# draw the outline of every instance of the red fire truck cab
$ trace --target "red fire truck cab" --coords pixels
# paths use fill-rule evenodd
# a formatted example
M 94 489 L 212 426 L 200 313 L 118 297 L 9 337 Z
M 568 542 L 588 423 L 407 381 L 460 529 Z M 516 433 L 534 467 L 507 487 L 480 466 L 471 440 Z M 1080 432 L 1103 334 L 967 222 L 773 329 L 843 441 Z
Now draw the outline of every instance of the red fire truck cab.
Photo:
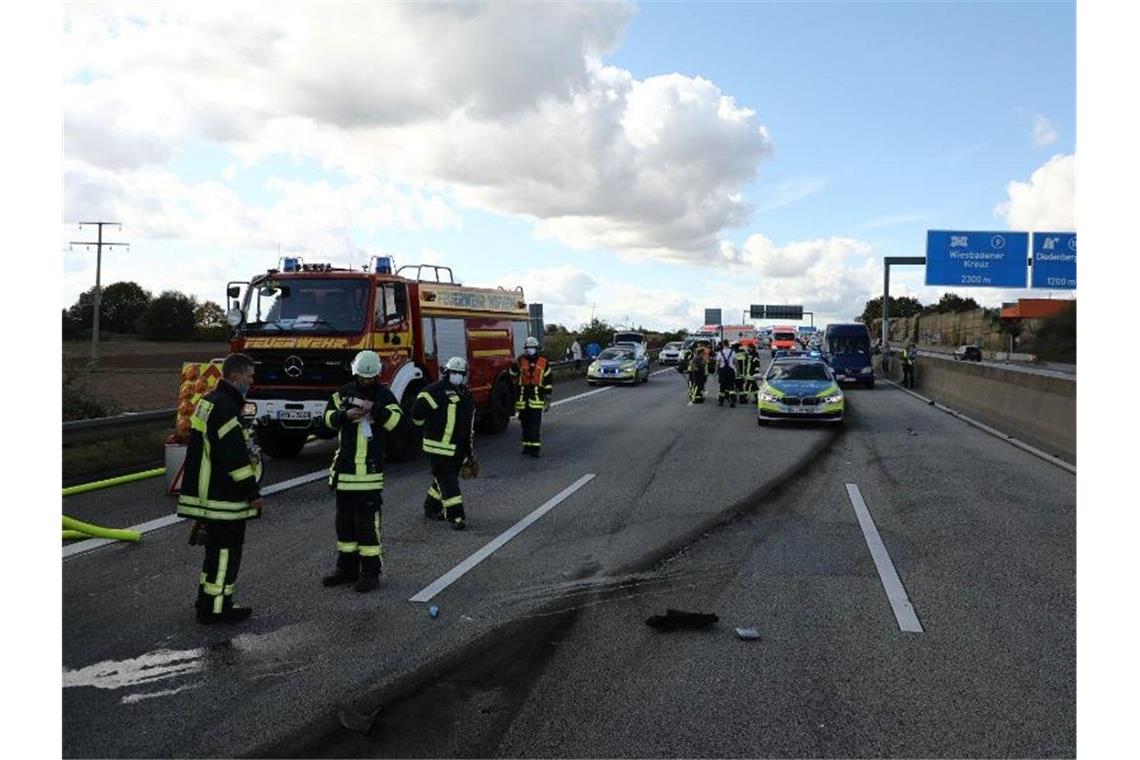
M 274 458 L 297 455 L 311 434 L 329 438 L 333 433 L 322 425 L 323 411 L 333 391 L 352 378 L 351 361 L 360 350 L 371 349 L 380 355 L 383 365 L 381 377 L 407 414 L 421 388 L 439 378 L 440 369 L 452 355 L 468 360 L 468 383 L 477 407 L 477 428 L 489 432 L 503 432 L 513 414 L 509 368 L 528 336 L 528 310 L 521 287 L 514 290 L 466 287 L 455 282 L 450 268 L 431 265 L 404 266 L 395 271 L 391 257 L 373 257 L 368 267 L 354 270 L 323 264 L 306 264 L 298 257 L 288 257 L 276 268 L 247 282 L 229 282 L 227 320 L 232 330 L 229 350 L 249 354 L 255 361 L 254 382 L 246 400 L 256 406 L 254 430 L 262 450 Z M 416 456 L 419 442 L 390 437 L 386 454 L 398 462 Z

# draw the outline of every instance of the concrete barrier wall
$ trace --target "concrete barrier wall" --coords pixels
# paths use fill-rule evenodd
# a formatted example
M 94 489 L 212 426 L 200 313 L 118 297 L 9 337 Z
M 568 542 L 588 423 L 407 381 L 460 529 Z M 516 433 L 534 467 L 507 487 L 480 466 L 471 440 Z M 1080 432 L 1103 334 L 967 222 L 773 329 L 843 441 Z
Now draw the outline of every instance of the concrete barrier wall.
M 1009 370 L 967 362 L 958 362 L 920 355 L 916 372 L 915 390 L 923 395 L 1072 463 L 1076 463 L 1076 381 Z M 901 359 L 893 355 L 888 363 L 891 379 L 901 383 Z

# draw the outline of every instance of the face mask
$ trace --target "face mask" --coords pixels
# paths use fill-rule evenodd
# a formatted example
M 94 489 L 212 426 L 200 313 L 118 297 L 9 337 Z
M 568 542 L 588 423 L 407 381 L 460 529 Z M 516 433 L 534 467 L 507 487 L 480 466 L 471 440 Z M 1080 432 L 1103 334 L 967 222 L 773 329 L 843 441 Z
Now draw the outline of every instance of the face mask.
M 249 391 L 250 385 L 245 383 L 238 383 L 240 384 L 235 384 L 235 386 L 243 397 L 245 397 Z
M 458 373 L 449 373 L 448 377 L 450 383 L 454 386 L 460 386 L 464 384 L 466 377 L 464 374 Z
M 532 356 L 536 354 L 537 350 L 538 349 L 532 348 L 526 348 L 526 352 L 527 354 Z

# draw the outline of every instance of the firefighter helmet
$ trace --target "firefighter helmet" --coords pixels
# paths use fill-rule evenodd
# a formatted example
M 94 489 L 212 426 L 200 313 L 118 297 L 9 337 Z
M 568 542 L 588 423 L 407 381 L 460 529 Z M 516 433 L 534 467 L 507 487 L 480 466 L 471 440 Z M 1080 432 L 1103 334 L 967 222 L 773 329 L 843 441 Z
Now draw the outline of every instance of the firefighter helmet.
M 538 348 L 539 344 L 538 339 L 532 336 L 527 338 L 524 345 L 525 348 Z
M 453 373 L 451 372 L 466 374 L 468 370 L 466 359 L 456 356 L 450 358 L 446 363 L 444 368 L 446 372 Z
M 381 360 L 376 352 L 369 350 L 365 350 L 359 352 L 352 362 L 351 368 L 354 375 L 360 377 L 369 378 L 378 376 L 381 372 L 382 366 Z

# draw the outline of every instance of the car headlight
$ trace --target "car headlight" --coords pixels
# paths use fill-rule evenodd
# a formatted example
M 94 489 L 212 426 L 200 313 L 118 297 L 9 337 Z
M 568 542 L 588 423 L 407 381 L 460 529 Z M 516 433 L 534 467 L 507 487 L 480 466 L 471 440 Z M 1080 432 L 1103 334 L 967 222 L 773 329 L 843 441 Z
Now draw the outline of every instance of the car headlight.
M 770 402 L 774 402 L 779 401 L 782 397 L 766 392 L 762 392 L 758 395 L 761 401 Z
M 824 403 L 830 404 L 839 403 L 843 401 L 843 395 L 840 393 L 836 393 L 831 395 L 827 396 L 823 399 Z
M 873 372 L 873 369 L 870 367 L 864 367 L 859 371 L 863 374 L 869 374 Z
M 599 366 L 597 362 L 594 362 L 590 364 L 589 368 L 589 372 L 595 373 L 599 370 Z
M 631 362 L 629 363 L 624 363 L 620 365 L 622 370 L 627 372 L 635 370 L 635 364 Z

